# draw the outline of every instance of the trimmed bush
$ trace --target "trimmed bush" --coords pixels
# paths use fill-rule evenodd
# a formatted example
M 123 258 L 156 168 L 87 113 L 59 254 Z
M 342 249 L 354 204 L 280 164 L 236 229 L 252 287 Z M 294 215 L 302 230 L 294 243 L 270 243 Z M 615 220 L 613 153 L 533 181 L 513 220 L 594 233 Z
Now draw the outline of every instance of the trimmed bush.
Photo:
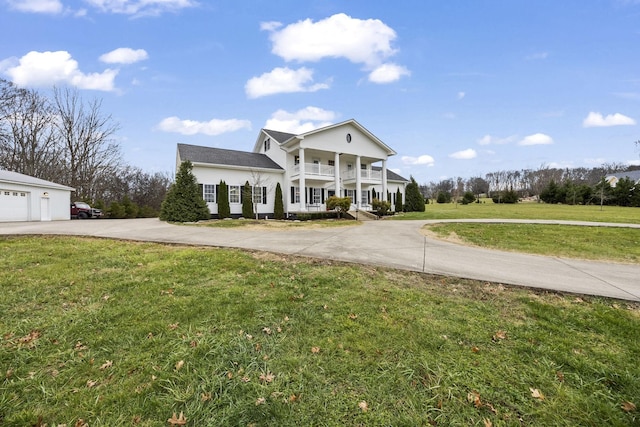
M 391 208 L 391 203 L 387 201 L 383 201 L 376 198 L 374 198 L 371 203 L 373 209 L 379 217 L 384 216 L 388 214 Z
M 398 213 L 403 211 L 403 196 L 399 188 L 398 187 L 396 194 L 396 198 L 394 210 Z
M 274 218 L 278 220 L 284 219 L 284 214 L 283 197 L 281 188 L 280 183 L 277 183 L 275 191 L 274 212 Z
M 229 199 L 228 191 L 228 187 L 225 181 L 221 180 L 218 189 L 218 218 L 220 219 L 231 218 Z
M 245 219 L 252 219 L 254 216 L 253 205 L 252 188 L 247 180 L 243 187 L 242 192 L 242 214 Z
M 164 221 L 181 222 L 193 222 L 210 218 L 210 212 L 206 203 L 203 198 L 195 177 L 192 172 L 193 167 L 191 161 L 184 161 L 180 165 L 175 181 L 169 189 L 161 207 L 160 215 L 160 219 Z
M 406 200 L 404 206 L 404 212 L 425 212 L 425 201 L 420 191 L 419 186 L 413 176 L 410 177 L 411 182 L 406 186 Z
M 350 209 L 352 201 L 350 197 L 345 197 L 341 198 L 336 196 L 330 196 L 326 201 L 326 206 L 328 210 L 335 210 L 339 219 L 342 212 L 346 212 Z

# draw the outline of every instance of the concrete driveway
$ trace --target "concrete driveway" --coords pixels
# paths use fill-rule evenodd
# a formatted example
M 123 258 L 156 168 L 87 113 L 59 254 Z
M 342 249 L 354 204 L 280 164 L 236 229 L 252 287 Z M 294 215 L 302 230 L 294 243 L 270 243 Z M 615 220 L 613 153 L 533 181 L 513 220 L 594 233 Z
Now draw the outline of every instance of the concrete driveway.
M 45 222 L 0 223 L 0 235 L 40 234 L 63 235 L 80 235 L 144 241 L 250 249 L 352 262 L 522 286 L 582 294 L 604 296 L 640 302 L 640 265 L 632 265 L 578 260 L 522 254 L 475 248 L 427 238 L 420 233 L 420 227 L 433 221 L 372 221 L 353 226 L 311 229 L 305 228 L 289 228 L 282 230 L 252 230 L 240 228 L 227 229 L 173 225 L 154 219 L 135 219 L 131 220 L 84 220 Z M 582 225 L 617 226 L 621 224 L 578 223 Z M 564 223 L 557 221 L 526 221 L 541 223 Z

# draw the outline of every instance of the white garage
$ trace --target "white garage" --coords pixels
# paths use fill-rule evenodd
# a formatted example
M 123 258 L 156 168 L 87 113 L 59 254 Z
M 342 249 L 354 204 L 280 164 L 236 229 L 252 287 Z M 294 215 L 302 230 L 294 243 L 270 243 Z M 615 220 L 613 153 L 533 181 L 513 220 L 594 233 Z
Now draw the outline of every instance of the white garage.
M 74 189 L 66 186 L 14 172 L 4 170 L 0 170 L 0 222 L 17 221 L 37 221 L 70 220 L 70 194 Z

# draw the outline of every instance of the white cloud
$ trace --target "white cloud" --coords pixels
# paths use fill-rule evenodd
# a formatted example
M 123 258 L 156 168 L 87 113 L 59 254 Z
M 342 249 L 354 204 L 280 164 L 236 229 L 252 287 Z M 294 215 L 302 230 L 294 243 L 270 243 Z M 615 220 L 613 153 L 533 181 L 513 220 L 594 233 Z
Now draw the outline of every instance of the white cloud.
M 86 0 L 84 1 L 101 10 L 102 12 L 140 16 L 145 15 L 157 16 L 164 12 L 175 12 L 185 8 L 194 7 L 198 4 L 193 0 Z
M 457 96 L 458 100 L 462 100 L 466 95 L 467 94 L 463 91 L 459 91 L 461 92 L 458 92 Z
M 460 151 L 451 154 L 448 156 L 454 159 L 463 160 L 465 160 L 472 159 L 477 157 L 477 152 L 473 149 L 470 149 L 472 148 Z
M 418 157 L 402 156 L 401 161 L 406 165 L 423 165 L 432 166 L 436 163 L 433 157 L 425 154 Z
M 110 91 L 114 90 L 114 81 L 119 71 L 107 69 L 100 73 L 84 73 L 78 69 L 78 63 L 67 51 L 45 52 L 31 51 L 12 64 L 5 60 L 0 70 L 7 74 L 17 86 L 51 86 L 57 84 L 68 84 L 83 89 Z
M 549 136 L 545 134 L 537 133 L 532 135 L 527 136 L 517 144 L 523 146 L 540 145 L 546 145 L 553 144 L 553 139 Z
M 283 25 L 281 22 L 275 21 L 271 21 L 267 22 L 262 22 L 260 25 L 260 29 L 264 31 L 274 31 L 279 28 Z
M 625 125 L 635 125 L 636 121 L 630 117 L 617 113 L 610 115 L 604 116 L 598 112 L 590 112 L 587 117 L 583 121 L 583 127 L 605 127 Z
M 369 75 L 368 79 L 372 82 L 381 84 L 390 83 L 399 80 L 403 76 L 410 75 L 410 71 L 406 67 L 391 63 L 387 63 L 381 65 L 373 70 Z
M 294 70 L 287 67 L 281 68 L 279 67 L 272 70 L 271 72 L 265 73 L 258 77 L 254 77 L 247 81 L 245 88 L 245 92 L 249 98 L 254 98 L 281 93 L 306 92 L 314 92 L 323 89 L 329 88 L 329 83 L 321 83 L 313 84 L 313 70 L 304 67 Z
M 286 61 L 311 62 L 316 62 L 326 58 L 344 58 L 354 63 L 364 65 L 365 69 L 370 71 L 369 80 L 375 83 L 388 83 L 396 80 L 405 75 L 409 75 L 409 71 L 405 67 L 387 62 L 388 58 L 396 54 L 397 50 L 392 47 L 392 43 L 397 37 L 396 32 L 381 21 L 376 19 L 359 19 L 340 13 L 316 22 L 308 19 L 291 24 L 281 28 L 280 23 L 273 22 L 261 23 L 261 29 L 270 31 L 270 38 L 272 42 L 272 53 L 281 57 Z
M 488 134 L 477 140 L 478 145 L 498 145 L 507 144 L 513 142 L 517 139 L 517 135 L 513 135 L 505 138 L 499 138 Z
M 227 120 L 213 119 L 207 122 L 202 122 L 191 120 L 183 120 L 175 116 L 163 119 L 158 125 L 156 129 L 167 132 L 179 133 L 185 135 L 203 134 L 213 136 L 236 131 L 242 129 L 251 129 L 251 122 L 247 120 L 229 119 Z
M 63 4 L 58 0 L 8 0 L 8 4 L 10 8 L 23 12 L 36 13 L 40 13 L 57 14 L 63 12 Z
M 288 112 L 284 110 L 278 110 L 272 114 L 271 118 L 266 121 L 265 128 L 289 133 L 298 134 L 307 132 L 333 124 L 338 115 L 334 112 L 317 107 L 309 106 L 295 112 Z
M 99 57 L 99 60 L 106 63 L 126 64 L 130 64 L 144 60 L 148 59 L 148 53 L 144 49 L 118 48 L 110 52 L 104 54 Z
M 526 60 L 539 60 L 546 59 L 548 56 L 548 52 L 540 52 L 532 54 L 531 54 L 525 57 Z

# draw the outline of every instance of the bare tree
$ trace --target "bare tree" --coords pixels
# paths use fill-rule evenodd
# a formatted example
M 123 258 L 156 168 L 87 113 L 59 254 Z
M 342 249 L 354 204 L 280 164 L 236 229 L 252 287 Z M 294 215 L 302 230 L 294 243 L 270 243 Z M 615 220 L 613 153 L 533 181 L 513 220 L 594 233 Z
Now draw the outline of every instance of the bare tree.
M 76 193 L 79 198 L 92 200 L 99 196 L 94 189 L 94 184 L 102 174 L 115 174 L 121 163 L 121 156 L 119 146 L 112 137 L 118 129 L 118 125 L 114 123 L 110 115 L 106 115 L 101 112 L 101 101 L 95 99 L 87 103 L 81 99 L 76 89 L 63 88 L 65 89 L 54 88 L 54 106 L 56 117 L 55 127 L 63 149 L 66 184 L 76 188 Z
M 53 117 L 48 99 L 34 90 L 16 89 L 0 106 L 1 110 L 0 114 L 3 131 L 0 140 L 0 166 L 13 171 L 49 180 L 56 180 L 59 176 L 56 159 L 58 152 L 53 124 Z M 7 91 L 3 95 L 8 95 Z

